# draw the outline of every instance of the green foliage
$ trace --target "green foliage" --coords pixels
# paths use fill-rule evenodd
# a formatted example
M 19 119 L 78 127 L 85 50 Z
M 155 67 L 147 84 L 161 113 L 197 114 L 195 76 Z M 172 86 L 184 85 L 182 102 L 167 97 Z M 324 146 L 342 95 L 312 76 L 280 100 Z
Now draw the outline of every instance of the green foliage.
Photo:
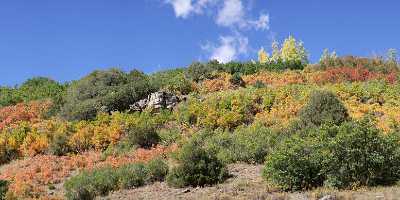
M 66 198 L 70 200 L 91 200 L 98 196 L 103 196 L 108 194 L 109 192 L 118 188 L 118 178 L 117 174 L 113 168 L 109 167 L 104 167 L 106 168 L 96 169 L 90 172 L 86 171 L 83 172 L 78 175 L 71 178 L 65 182 L 64 186 L 65 190 Z
M 319 126 L 325 123 L 329 122 L 338 125 L 347 120 L 348 120 L 349 116 L 346 108 L 340 100 L 336 96 L 336 95 L 331 92 L 327 91 L 314 91 L 311 95 L 309 102 L 300 110 L 299 117 L 302 124 L 306 126 Z
M 121 189 L 128 189 L 142 186 L 147 183 L 163 180 L 168 171 L 168 166 L 166 162 L 158 158 L 157 159 L 150 161 L 147 165 L 140 163 L 127 164 L 117 168 L 105 167 L 89 171 L 84 171 L 77 175 L 69 179 L 64 183 L 65 197 L 70 200 L 92 200 L 96 198 L 96 196 L 106 196 L 109 192 Z
M 233 74 L 230 80 L 230 82 L 234 85 L 240 86 L 244 86 L 245 84 L 245 83 L 242 78 L 240 74 L 238 73 L 234 73 L 236 74 Z
M 266 164 L 263 171 L 263 177 L 271 183 L 278 186 L 284 190 L 296 190 L 309 189 L 323 185 L 324 178 L 322 174 L 320 174 L 322 167 L 324 155 L 320 149 L 322 144 L 310 138 L 305 138 L 305 139 L 295 136 L 285 141 L 276 151 L 266 157 Z
M 125 138 L 125 139 L 120 140 L 118 143 L 109 145 L 102 153 L 102 158 L 105 159 L 109 156 L 118 156 L 123 155 L 131 151 L 133 147 L 133 146 L 129 140 Z
M 147 96 L 151 92 L 155 90 L 151 84 L 148 77 L 144 74 L 135 70 L 127 74 L 117 69 L 109 69 L 111 70 L 99 71 L 95 71 L 78 81 L 72 83 L 67 92 L 65 105 L 62 110 L 65 117 L 72 120 L 83 120 L 94 119 L 97 113 L 100 112 L 123 111 L 129 108 L 129 105 Z
M 310 127 L 302 132 L 306 134 L 297 134 L 286 140 L 282 144 L 279 148 L 267 157 L 263 173 L 263 177 L 271 183 L 280 187 L 285 190 L 296 190 L 309 189 L 324 185 L 330 187 L 335 187 L 341 189 L 345 189 L 362 186 L 390 185 L 400 180 L 400 149 L 398 145 L 400 141 L 399 133 L 394 133 L 386 135 L 374 127 L 374 124 L 368 119 L 364 119 L 359 121 L 354 121 L 345 122 L 338 126 L 334 125 L 324 125 L 319 128 L 314 127 Z
M 160 143 L 163 145 L 167 146 L 177 142 L 181 137 L 181 130 L 180 132 L 179 128 L 163 128 L 165 129 L 161 129 L 157 130 L 157 132 L 160 138 Z
M 211 68 L 206 64 L 205 64 L 198 62 L 194 62 L 187 68 L 186 75 L 187 77 L 195 82 L 203 81 L 203 80 L 211 78 L 212 76 L 213 69 Z
M 6 194 L 8 190 L 9 185 L 9 181 L 4 180 L 0 180 L 0 200 L 5 200 Z
M 145 165 L 141 163 L 136 163 L 138 164 L 128 164 L 123 166 L 119 168 L 117 173 L 119 178 L 118 182 L 123 189 L 129 189 L 135 187 L 143 186 L 148 178 L 149 174 L 148 170 Z
M 160 139 L 156 131 L 157 125 L 152 123 L 151 122 L 144 119 L 141 119 L 144 121 L 140 121 L 137 125 L 128 127 L 127 133 L 127 137 L 130 143 L 130 144 L 135 145 L 146 148 L 149 148 L 158 143 Z
M 147 166 L 149 174 L 149 179 L 151 182 L 156 181 L 164 181 L 164 180 L 168 173 L 169 169 L 168 165 L 166 161 L 160 158 L 156 158 L 152 160 L 147 164 Z
M 259 88 L 257 89 L 264 88 L 267 86 L 261 81 L 257 80 L 254 85 L 254 87 Z
M 48 78 L 40 77 L 35 77 L 24 82 L 21 86 L 13 88 L 5 87 L 0 87 L 0 107 L 12 105 L 22 102 L 27 102 L 36 100 L 51 99 L 53 102 L 54 110 L 58 109 L 63 103 L 63 98 L 67 85 L 61 84 L 55 81 Z
M 177 156 L 178 165 L 173 168 L 170 172 L 167 177 L 167 181 L 169 185 L 176 187 L 195 186 L 201 186 L 214 184 L 223 181 L 227 175 L 227 171 L 225 166 L 215 155 L 210 152 L 207 152 L 205 149 L 195 142 L 190 142 L 184 145 Z
M 326 185 L 341 188 L 350 188 L 360 186 L 365 186 L 388 185 L 396 183 L 400 178 L 400 149 L 398 145 L 400 141 L 399 133 L 393 133 L 386 136 L 378 130 L 368 118 L 359 121 L 344 123 L 339 129 L 338 133 L 335 138 L 331 141 L 329 146 L 330 154 L 326 156 L 327 169 L 325 169 L 327 176 Z
M 259 124 L 248 126 L 241 126 L 234 130 L 233 132 L 216 130 L 217 131 L 205 131 L 197 133 L 198 140 L 203 142 L 207 151 L 213 152 L 217 157 L 225 163 L 243 162 L 250 163 L 263 163 L 266 156 L 271 153 L 281 139 L 281 136 L 264 126 Z
M 151 81 L 155 88 L 157 88 L 161 90 L 165 90 L 170 92 L 183 94 L 184 95 L 188 94 L 193 91 L 192 86 L 192 82 L 186 79 L 185 74 L 185 70 L 183 69 L 177 68 L 179 69 L 174 69 L 155 73 L 151 75 Z

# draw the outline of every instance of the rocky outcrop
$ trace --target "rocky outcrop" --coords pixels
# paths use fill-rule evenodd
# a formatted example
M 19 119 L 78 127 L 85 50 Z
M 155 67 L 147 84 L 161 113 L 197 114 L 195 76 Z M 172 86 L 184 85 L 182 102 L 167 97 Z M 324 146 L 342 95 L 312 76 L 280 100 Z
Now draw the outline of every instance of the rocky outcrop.
M 143 99 L 137 102 L 130 106 L 130 110 L 133 111 L 142 111 L 145 109 L 153 109 L 157 110 L 162 109 L 171 109 L 177 105 L 181 100 L 179 97 L 171 93 L 160 91 L 161 92 L 156 92 L 151 94 L 145 99 Z

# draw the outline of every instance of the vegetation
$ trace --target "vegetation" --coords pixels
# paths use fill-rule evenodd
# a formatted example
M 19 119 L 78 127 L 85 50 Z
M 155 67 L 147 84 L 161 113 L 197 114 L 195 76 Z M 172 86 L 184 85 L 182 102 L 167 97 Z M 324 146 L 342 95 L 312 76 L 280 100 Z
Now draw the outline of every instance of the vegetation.
M 126 189 L 143 186 L 144 184 L 164 179 L 168 170 L 164 161 L 157 159 L 152 161 L 151 161 L 146 165 L 142 163 L 128 164 L 121 166 L 116 169 L 108 166 L 90 171 L 81 172 L 80 174 L 69 179 L 64 185 L 66 192 L 66 199 L 79 200 L 85 199 L 89 200 L 93 199 L 97 196 L 103 196 L 108 194 L 109 192 L 120 189 Z
M 268 184 L 287 191 L 304 190 L 322 187 L 349 189 L 366 186 L 392 185 L 400 180 L 399 148 L 400 106 L 399 66 L 396 51 L 391 48 L 386 56 L 366 58 L 352 56 L 340 57 L 334 52 L 324 51 L 319 63 L 309 64 L 304 44 L 290 36 L 280 44 L 274 41 L 270 55 L 261 48 L 258 61 L 220 63 L 215 60 L 203 63 L 195 62 L 187 67 L 146 74 L 136 70 L 125 72 L 118 69 L 95 71 L 79 80 L 62 84 L 47 78 L 38 77 L 29 80 L 16 87 L 0 87 L 0 181 L 0 197 L 8 190 L 7 197 L 17 199 L 63 199 L 57 193 L 49 194 L 47 190 L 64 181 L 76 171 L 81 172 L 65 181 L 66 199 L 92 199 L 120 189 L 139 187 L 157 181 L 165 181 L 172 187 L 205 186 L 223 182 L 227 177 L 227 165 L 233 163 L 264 164 L 263 176 Z M 129 111 L 130 105 L 158 90 L 170 92 L 179 96 L 182 101 L 171 110 L 159 110 Z
M 172 168 L 171 172 L 168 174 L 167 179 L 168 184 L 175 187 L 198 186 L 211 185 L 223 181 L 227 176 L 227 170 L 225 166 L 216 156 L 211 153 L 207 151 L 195 142 L 189 142 L 183 146 L 177 156 L 177 161 L 178 163 L 176 167 Z
M 8 190 L 9 182 L 4 180 L 0 180 L 0 200 L 4 200 L 7 192 Z

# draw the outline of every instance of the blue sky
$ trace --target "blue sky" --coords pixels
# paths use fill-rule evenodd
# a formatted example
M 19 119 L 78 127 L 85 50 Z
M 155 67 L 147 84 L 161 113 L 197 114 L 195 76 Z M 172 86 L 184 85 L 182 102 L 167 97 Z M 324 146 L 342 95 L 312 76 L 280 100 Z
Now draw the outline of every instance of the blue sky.
M 363 0 L 337 0 L 333 1 L 311 0 L 302 1 L 290 0 L 57 0 L 36 0 L 32 1 L 20 0 L 0 1 L 0 85 L 14 85 L 34 76 L 44 76 L 63 81 L 78 79 L 95 69 L 102 69 L 116 66 L 126 70 L 137 68 L 147 72 L 151 72 L 167 68 L 185 66 L 196 60 L 206 61 L 210 58 L 216 58 L 222 61 L 256 59 L 256 52 L 261 47 L 269 48 L 272 40 L 281 41 L 290 34 L 303 41 L 311 56 L 311 61 L 317 61 L 324 47 L 336 51 L 340 55 L 351 54 L 365 56 L 375 54 L 384 54 L 387 49 L 392 48 L 400 49 L 400 1 L 394 0 L 367 1 Z

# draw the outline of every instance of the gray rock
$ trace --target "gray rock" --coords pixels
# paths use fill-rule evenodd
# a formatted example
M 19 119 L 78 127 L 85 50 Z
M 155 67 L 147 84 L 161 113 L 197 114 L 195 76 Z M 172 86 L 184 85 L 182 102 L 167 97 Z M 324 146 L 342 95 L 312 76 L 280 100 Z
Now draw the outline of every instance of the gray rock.
M 327 195 L 323 197 L 318 200 L 335 200 L 337 199 L 333 196 L 331 195 Z
M 161 92 L 156 92 L 151 94 L 145 99 L 143 99 L 137 102 L 130 106 L 130 111 L 142 111 L 145 109 L 150 109 L 157 110 L 165 108 L 167 109 L 171 109 L 174 107 L 181 101 L 179 97 L 171 93 L 160 91 Z

